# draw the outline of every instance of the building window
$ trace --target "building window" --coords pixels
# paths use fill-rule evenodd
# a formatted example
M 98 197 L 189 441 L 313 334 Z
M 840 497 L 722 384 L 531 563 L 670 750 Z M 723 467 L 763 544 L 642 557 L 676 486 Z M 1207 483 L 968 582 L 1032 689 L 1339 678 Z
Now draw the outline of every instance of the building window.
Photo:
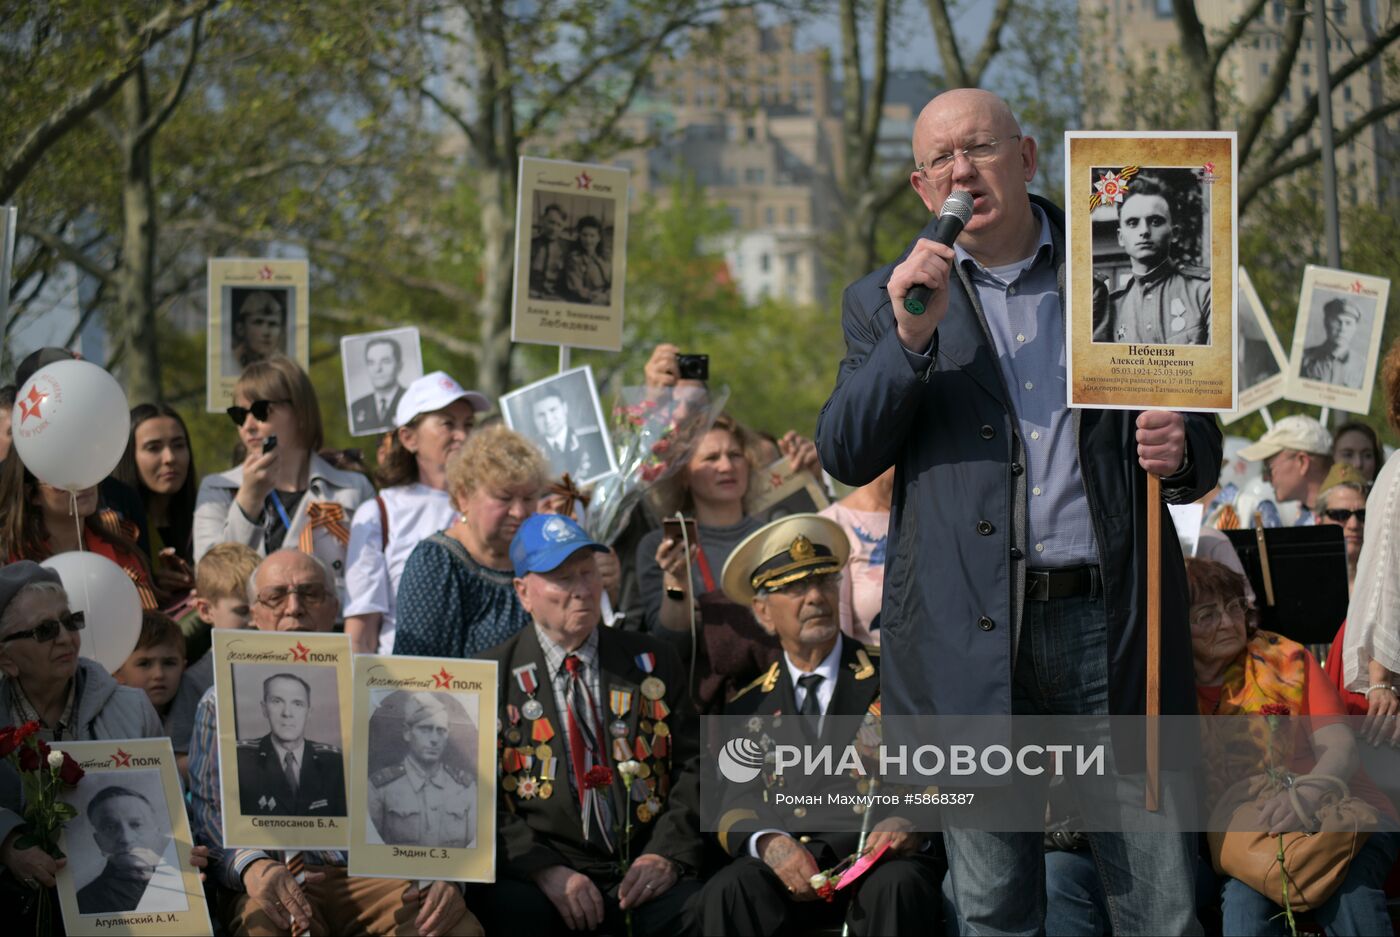
M 767 274 L 770 270 L 770 258 L 769 254 L 765 252 L 760 255 L 760 271 Z
M 1343 87 L 1343 100 L 1346 102 L 1351 102 L 1353 98 L 1352 87 L 1348 84 Z
M 1260 61 L 1260 74 L 1263 76 L 1268 76 L 1270 68 L 1269 62 L 1265 61 Z
M 755 185 L 761 185 L 764 183 L 765 173 L 763 169 L 750 167 L 745 169 L 744 176 L 744 180 L 746 184 Z
M 1305 61 L 1301 63 L 1301 74 L 1306 77 L 1310 75 L 1311 71 L 1310 63 Z
M 796 254 L 790 254 L 785 257 L 786 267 L 786 271 L 789 277 L 795 277 L 797 274 L 798 262 L 798 258 Z
M 795 206 L 790 206 L 786 208 L 786 223 L 790 226 L 795 226 L 797 222 L 797 214 Z
M 765 208 L 765 225 L 771 227 L 776 224 L 776 216 L 775 209 L 770 206 Z
M 1173 14 L 1172 4 L 1171 0 L 1155 0 L 1155 11 L 1158 18 L 1171 18 Z

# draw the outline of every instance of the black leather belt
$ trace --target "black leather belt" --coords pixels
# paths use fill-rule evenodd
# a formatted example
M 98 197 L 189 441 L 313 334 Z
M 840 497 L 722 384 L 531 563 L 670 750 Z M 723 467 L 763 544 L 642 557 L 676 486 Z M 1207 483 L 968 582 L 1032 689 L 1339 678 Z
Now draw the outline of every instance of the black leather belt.
M 1094 594 L 1100 580 L 1100 571 L 1098 565 L 1082 565 L 1082 566 L 1040 570 L 1030 569 L 1026 570 L 1025 595 L 1028 600 L 1041 601 Z

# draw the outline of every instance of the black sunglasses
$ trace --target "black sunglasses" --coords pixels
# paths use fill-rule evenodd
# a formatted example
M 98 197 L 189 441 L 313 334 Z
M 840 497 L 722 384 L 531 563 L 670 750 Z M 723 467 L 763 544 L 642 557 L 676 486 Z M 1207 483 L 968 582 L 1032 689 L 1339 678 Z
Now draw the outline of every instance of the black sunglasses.
M 246 421 L 248 414 L 251 413 L 259 422 L 265 422 L 270 414 L 271 407 L 275 404 L 290 404 L 289 400 L 255 400 L 248 407 L 234 406 L 226 407 L 226 412 L 235 425 L 241 427 Z
M 1325 509 L 1324 514 L 1331 520 L 1339 524 L 1346 524 L 1354 514 L 1360 522 L 1364 524 L 1366 512 L 1365 508 L 1355 510 L 1343 509 Z
M 57 618 L 44 621 L 32 628 L 10 634 L 0 638 L 0 643 L 7 643 L 23 639 L 32 639 L 39 643 L 47 643 L 57 638 L 61 627 L 71 632 L 82 631 L 85 626 L 85 614 L 82 610 L 75 612 L 64 612 Z

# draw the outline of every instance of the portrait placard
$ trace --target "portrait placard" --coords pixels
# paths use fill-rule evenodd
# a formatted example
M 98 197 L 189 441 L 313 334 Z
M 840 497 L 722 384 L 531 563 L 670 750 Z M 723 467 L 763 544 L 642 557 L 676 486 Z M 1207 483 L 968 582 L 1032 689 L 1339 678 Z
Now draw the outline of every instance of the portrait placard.
M 420 335 L 416 326 L 343 336 L 340 342 L 348 425 L 352 436 L 377 435 L 394 428 L 396 410 L 408 386 L 423 375 Z
M 354 738 L 350 768 L 352 779 L 350 875 L 358 876 L 481 882 L 495 882 L 496 739 L 497 663 L 493 661 L 401 656 L 356 655 L 354 662 Z
M 512 341 L 618 351 L 622 348 L 623 310 L 628 212 L 629 172 L 616 167 L 525 157 L 520 158 L 516 246 L 511 335 Z
M 349 744 L 352 694 L 351 645 L 346 635 L 296 632 L 216 631 L 213 646 L 218 721 L 223 844 L 228 848 L 344 849 L 349 845 L 348 798 L 344 756 Z
M 1115 409 L 1168 409 L 1188 411 L 1228 411 L 1236 409 L 1235 362 L 1236 154 L 1234 133 L 1140 133 L 1075 131 L 1066 133 L 1068 405 Z
M 818 513 L 828 507 L 830 502 L 825 492 L 812 474 L 805 470 L 794 470 L 785 456 L 752 477 L 750 484 L 753 489 L 749 502 L 749 513 L 768 522 L 793 514 Z
M 590 367 L 586 366 L 568 370 L 517 389 L 500 397 L 500 408 L 507 426 L 531 440 L 544 452 L 556 477 L 567 472 L 576 484 L 586 484 L 617 470 L 616 458 Z
M 1307 264 L 1304 273 L 1290 357 L 1286 396 L 1293 401 L 1338 409 L 1357 414 L 1369 413 L 1375 376 L 1381 350 L 1390 281 L 1384 278 Z
M 80 783 L 59 795 L 78 812 L 63 828 L 58 845 L 69 861 L 56 877 L 63 926 L 69 935 L 212 935 L 211 922 L 199 873 L 189 862 L 193 843 L 175 756 L 169 738 L 109 741 L 55 742 L 52 747 L 70 755 L 86 772 Z
M 304 369 L 309 367 L 309 269 L 307 260 L 212 258 L 208 260 L 207 393 L 206 405 L 209 412 L 221 412 L 233 403 L 233 389 L 244 367 L 278 353 L 297 361 Z
M 1287 378 L 1287 358 L 1267 313 L 1245 269 L 1241 266 L 1238 270 L 1237 304 L 1239 332 L 1236 380 L 1238 388 L 1237 410 L 1220 414 L 1222 423 L 1232 423 L 1282 398 L 1285 394 Z

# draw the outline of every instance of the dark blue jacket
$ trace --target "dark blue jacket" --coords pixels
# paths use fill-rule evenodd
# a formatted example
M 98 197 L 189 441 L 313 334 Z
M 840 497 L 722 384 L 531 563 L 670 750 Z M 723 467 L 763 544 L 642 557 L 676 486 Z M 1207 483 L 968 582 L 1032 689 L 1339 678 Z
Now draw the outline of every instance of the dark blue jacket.
M 899 342 L 886 288 L 894 263 L 855 281 L 844 293 L 843 324 L 847 347 L 834 390 L 818 420 L 817 442 L 823 467 L 844 483 L 863 486 L 894 464 L 896 473 L 881 621 L 883 658 L 881 695 L 885 714 L 1010 714 L 1014 635 L 1018 634 L 1025 599 L 1027 488 L 1019 426 L 975 291 L 961 267 L 951 279 L 949 309 L 935 336 L 934 364 L 919 371 Z M 1134 412 L 1079 408 L 1074 415 L 1080 462 L 1099 550 L 1108 623 L 1109 707 L 1112 714 L 1141 714 L 1145 708 L 1146 638 L 1146 475 L 1137 463 Z M 1196 712 L 1184 564 L 1166 504 L 1162 504 L 1162 713 Z M 1161 485 L 1164 503 L 1189 503 L 1216 484 L 1222 455 L 1221 433 L 1212 414 L 1186 414 L 1187 465 Z M 1033 196 L 1050 219 L 1062 307 L 1065 293 L 1064 215 L 1056 206 Z M 932 219 L 923 236 L 932 237 Z

